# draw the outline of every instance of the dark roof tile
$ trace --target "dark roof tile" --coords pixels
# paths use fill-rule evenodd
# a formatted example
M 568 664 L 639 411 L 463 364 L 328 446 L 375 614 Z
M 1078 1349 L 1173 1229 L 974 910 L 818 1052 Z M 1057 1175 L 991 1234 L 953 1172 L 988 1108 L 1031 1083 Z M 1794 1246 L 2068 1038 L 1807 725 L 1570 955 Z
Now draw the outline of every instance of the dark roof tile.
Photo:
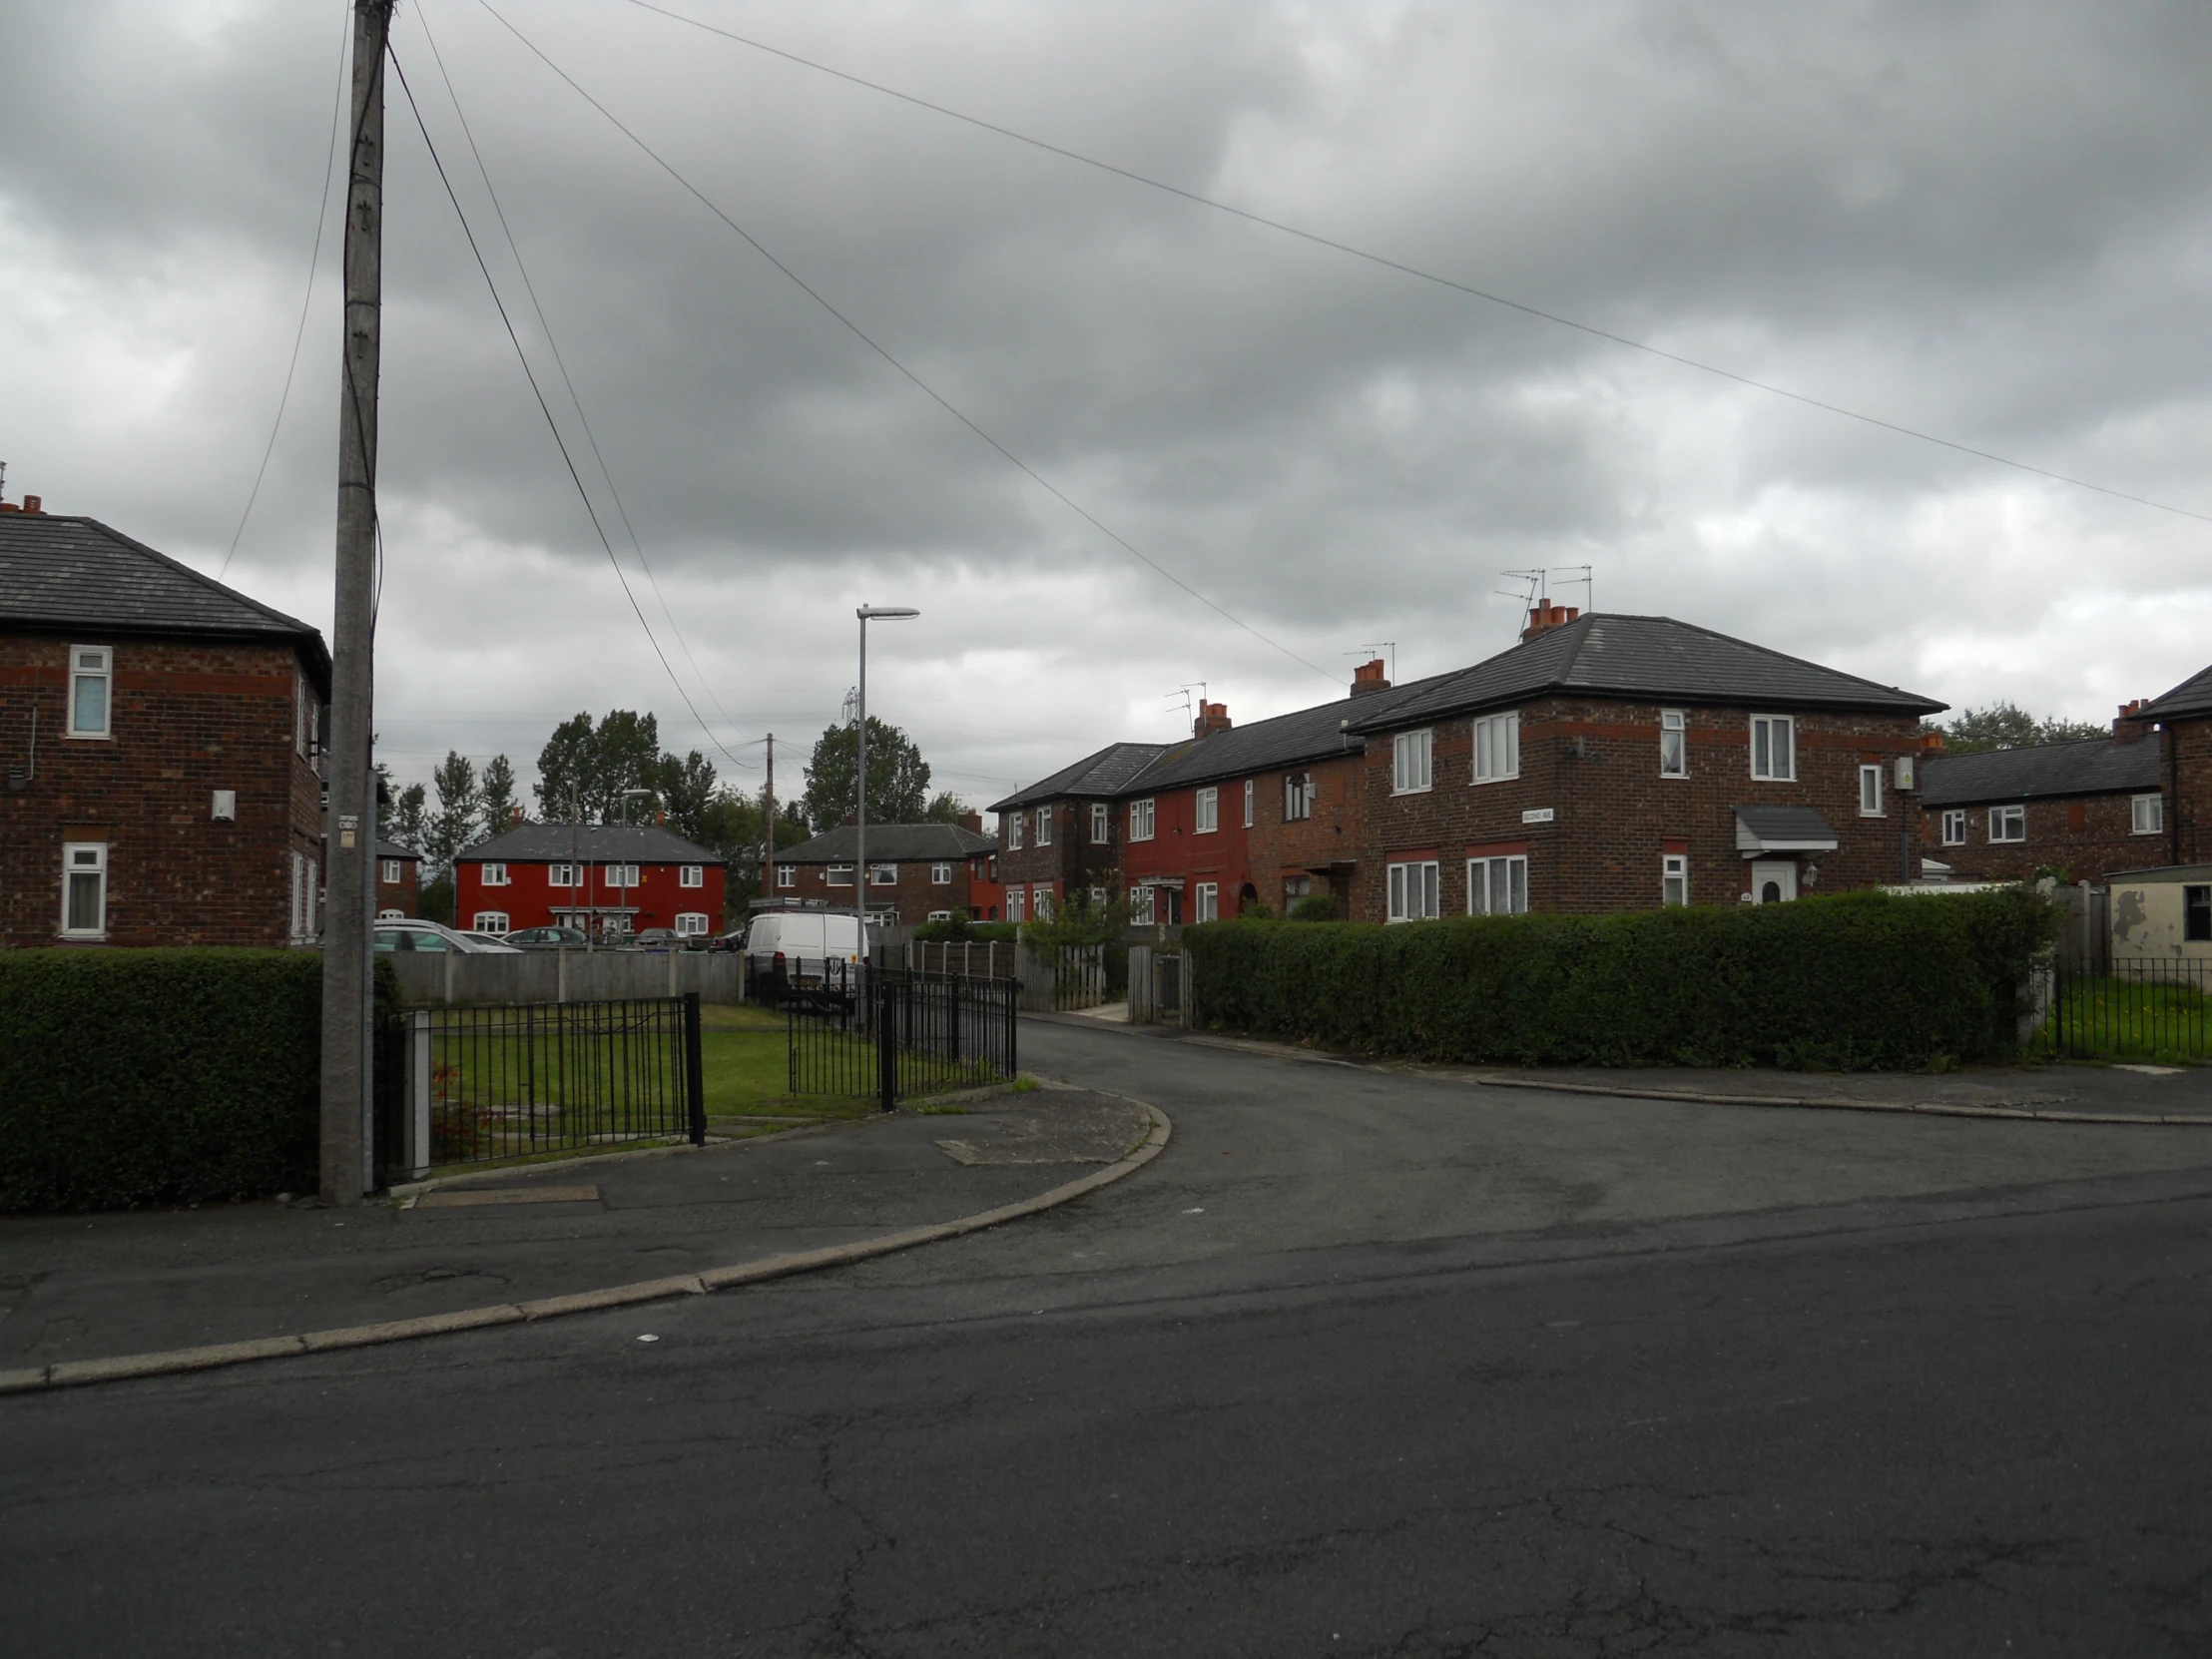
M 869 862 L 956 861 L 996 849 L 996 838 L 950 823 L 869 825 L 868 829 Z M 810 863 L 852 862 L 857 852 L 857 828 L 842 825 L 776 854 L 780 863 Z
M 1933 757 L 1921 763 L 1920 794 L 1924 807 L 1935 808 L 1973 803 L 2019 801 L 2041 797 L 2154 791 L 2160 787 L 2160 743 L 2149 737 L 2133 743 L 2099 739 Z
M 566 861 L 572 854 L 586 862 L 725 863 L 718 855 L 658 826 L 580 826 L 532 823 L 516 827 L 462 851 L 458 856 L 466 861 L 500 860 L 517 862 Z
M 2138 718 L 2151 720 L 2212 714 L 2212 667 L 2208 667 L 2152 701 L 2139 713 Z

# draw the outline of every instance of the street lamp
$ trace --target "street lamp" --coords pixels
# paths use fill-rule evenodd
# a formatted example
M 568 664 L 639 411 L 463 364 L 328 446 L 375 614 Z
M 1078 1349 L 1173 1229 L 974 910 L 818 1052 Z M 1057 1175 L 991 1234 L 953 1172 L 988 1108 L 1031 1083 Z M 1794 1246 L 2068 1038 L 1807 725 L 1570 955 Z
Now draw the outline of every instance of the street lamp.
M 859 670 L 856 707 L 857 762 L 856 813 L 857 836 L 855 875 L 856 910 L 859 932 L 859 950 L 864 957 L 867 953 L 866 924 L 868 869 L 866 854 L 866 738 L 865 673 L 867 625 L 871 620 L 907 620 L 919 617 L 918 609 L 906 607 L 878 607 L 863 604 L 854 611 L 859 623 Z

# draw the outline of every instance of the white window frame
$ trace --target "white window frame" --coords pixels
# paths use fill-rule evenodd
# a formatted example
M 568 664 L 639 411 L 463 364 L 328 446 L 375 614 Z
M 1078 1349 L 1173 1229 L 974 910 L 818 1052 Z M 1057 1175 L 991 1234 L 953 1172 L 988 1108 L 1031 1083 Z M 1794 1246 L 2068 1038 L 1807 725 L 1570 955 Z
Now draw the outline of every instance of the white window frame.
M 1476 785 L 1515 779 L 1519 776 L 1519 715 L 1516 711 L 1483 717 L 1473 721 L 1471 727 L 1473 760 L 1471 782 Z
M 1219 885 L 1215 882 L 1199 882 L 1194 885 L 1193 901 L 1194 923 L 1219 920 Z
M 1054 810 L 1050 805 L 1036 809 L 1035 820 L 1036 832 L 1034 844 L 1039 847 L 1052 845 Z
M 1685 853 L 1667 853 L 1662 855 L 1662 906 L 1686 906 L 1689 902 L 1689 856 Z
M 1392 795 L 1428 792 L 1432 787 L 1432 728 L 1396 734 L 1392 740 Z
M 2001 806 L 1993 806 L 1988 809 L 1987 823 L 1988 838 L 1992 844 L 2023 844 L 2027 839 L 2024 803 Z M 2002 832 L 2005 827 L 2017 825 L 2018 833 L 2014 834 Z
M 1249 829 L 1254 826 L 1256 814 L 1256 780 L 1247 779 L 1243 785 L 1243 827 Z
M 1219 789 L 1213 785 L 1196 790 L 1194 797 L 1194 834 L 1215 833 L 1219 827 Z
M 1050 884 L 1038 884 L 1032 888 L 1030 909 L 1033 920 L 1048 923 L 1054 919 L 1055 896 Z
M 953 912 L 947 908 L 928 911 L 924 919 L 932 922 L 939 921 L 948 921 L 953 919 Z
M 1089 905 L 1094 912 L 1103 910 L 1107 902 L 1107 888 L 1094 886 L 1088 889 Z
M 114 714 L 114 685 L 113 646 L 71 645 L 70 650 L 64 737 L 91 741 L 112 739 Z M 80 684 L 96 682 L 100 685 L 101 721 L 97 727 L 82 727 L 78 724 Z
M 2131 833 L 2138 835 L 2157 834 L 2163 832 L 2163 794 L 2136 795 L 2131 798 Z
M 1887 816 L 1884 794 L 1884 767 L 1878 763 L 1861 765 L 1859 769 L 1859 784 L 1860 788 L 1859 815 L 1864 818 L 1881 818 Z
M 830 863 L 825 866 L 825 881 L 828 886 L 852 887 L 855 883 L 855 866 L 850 863 Z
M 869 868 L 869 885 L 879 887 L 896 885 L 898 868 L 895 862 L 871 861 Z
M 401 859 L 382 859 L 380 863 L 380 879 L 383 884 L 397 885 L 403 878 Z
M 949 886 L 953 880 L 953 863 L 939 860 L 932 863 L 930 867 L 930 884 L 934 886 Z
M 1018 851 L 1024 848 L 1024 830 L 1027 821 L 1027 812 L 1015 812 L 1006 820 L 1007 828 L 1007 845 L 1009 851 Z
M 1155 889 L 1148 885 L 1134 885 L 1129 890 L 1130 921 L 1137 925 L 1153 925 L 1156 917 Z
M 705 936 L 709 930 L 709 917 L 706 912 L 690 911 L 679 911 L 674 918 L 674 929 L 679 936 L 686 937 Z
M 636 863 L 612 863 L 602 866 L 604 884 L 609 886 L 626 889 L 641 886 L 639 867 Z
M 1660 713 L 1660 738 L 1659 775 L 1666 778 L 1685 778 L 1689 776 L 1687 762 L 1687 728 L 1686 711 L 1675 709 L 1662 709 Z
M 1962 808 L 1942 810 L 1940 821 L 1940 844 L 1947 846 L 1966 845 L 1968 831 L 1968 811 Z
M 510 930 L 509 913 L 504 911 L 483 910 L 475 912 L 471 931 L 504 934 Z
M 1284 775 L 1284 822 L 1310 821 L 1313 816 L 1315 791 L 1311 772 Z
M 65 938 L 100 939 L 106 936 L 106 908 L 108 893 L 109 846 L 107 842 L 65 841 L 62 848 L 60 935 Z M 95 897 L 93 925 L 73 926 L 70 919 L 73 876 L 92 876 Z
M 777 871 L 777 884 L 779 888 L 798 886 L 798 866 L 789 863 L 779 864 Z
M 1148 841 L 1154 838 L 1156 826 L 1156 801 L 1150 798 L 1130 803 L 1128 838 L 1132 841 Z
M 1107 803 L 1093 803 L 1090 810 L 1090 840 L 1093 845 L 1107 844 L 1110 838 L 1110 809 Z
M 1528 905 L 1527 855 L 1523 854 L 1497 854 L 1469 857 L 1466 861 L 1466 892 L 1467 914 L 1474 915 L 1527 913 Z M 1499 895 L 1505 900 L 1503 909 L 1494 906 Z M 1495 891 L 1501 880 L 1504 888 L 1502 896 Z
M 547 871 L 547 883 L 550 887 L 563 888 L 573 888 L 580 884 L 577 878 L 577 866 L 567 862 L 549 862 L 546 867 Z
M 1007 921 L 1013 923 L 1024 922 L 1025 888 L 1017 883 L 1008 886 L 1005 897 Z
M 1439 917 L 1439 861 L 1429 860 L 1389 861 L 1386 866 L 1387 922 L 1396 923 Z
M 479 883 L 485 886 L 503 886 L 509 884 L 508 866 L 503 862 L 485 862 L 479 865 Z
M 1755 781 L 1795 782 L 1795 717 L 1776 715 L 1754 715 L 1750 723 L 1750 754 L 1751 776 Z M 1767 753 L 1762 757 L 1763 746 Z
M 692 863 L 679 865 L 679 886 L 685 888 L 704 888 L 704 868 L 702 864 Z

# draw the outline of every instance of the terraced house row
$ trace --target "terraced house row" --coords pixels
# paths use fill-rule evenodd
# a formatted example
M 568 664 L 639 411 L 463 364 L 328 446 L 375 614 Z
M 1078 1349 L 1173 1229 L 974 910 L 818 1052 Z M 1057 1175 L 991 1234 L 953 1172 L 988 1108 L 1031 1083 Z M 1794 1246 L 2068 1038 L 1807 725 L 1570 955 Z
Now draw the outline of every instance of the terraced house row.
M 1594 912 L 1675 904 L 1786 901 L 1807 893 L 1951 876 L 2020 877 L 2048 864 L 2096 880 L 2116 869 L 2212 854 L 2212 669 L 2158 700 L 2124 709 L 2111 741 L 1949 758 L 1923 723 L 1946 705 L 1669 618 L 1595 613 L 1544 603 L 1533 608 L 1518 646 L 1469 668 L 1394 687 L 1378 661 L 1360 667 L 1347 698 L 1240 728 L 1221 704 L 1204 704 L 1188 743 L 1112 745 L 999 802 L 999 871 L 1008 918 L 1047 913 L 1073 895 L 1126 898 L 1137 922 L 1207 921 L 1324 895 L 1338 917 L 1379 921 L 1531 910 Z

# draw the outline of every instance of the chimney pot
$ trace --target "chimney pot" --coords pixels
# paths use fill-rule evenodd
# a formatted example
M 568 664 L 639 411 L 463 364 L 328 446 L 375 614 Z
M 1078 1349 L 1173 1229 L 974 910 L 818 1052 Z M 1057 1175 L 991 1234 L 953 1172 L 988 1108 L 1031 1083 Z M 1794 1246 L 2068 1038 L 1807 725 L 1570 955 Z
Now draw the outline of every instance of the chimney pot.
M 1232 724 L 1225 704 L 1200 702 L 1198 717 L 1194 724 L 1194 737 L 1203 738 L 1218 732 L 1231 729 Z
M 1379 658 L 1356 667 L 1354 680 L 1351 687 L 1351 695 L 1355 697 L 1370 693 L 1390 689 L 1391 683 L 1384 675 L 1384 661 Z

